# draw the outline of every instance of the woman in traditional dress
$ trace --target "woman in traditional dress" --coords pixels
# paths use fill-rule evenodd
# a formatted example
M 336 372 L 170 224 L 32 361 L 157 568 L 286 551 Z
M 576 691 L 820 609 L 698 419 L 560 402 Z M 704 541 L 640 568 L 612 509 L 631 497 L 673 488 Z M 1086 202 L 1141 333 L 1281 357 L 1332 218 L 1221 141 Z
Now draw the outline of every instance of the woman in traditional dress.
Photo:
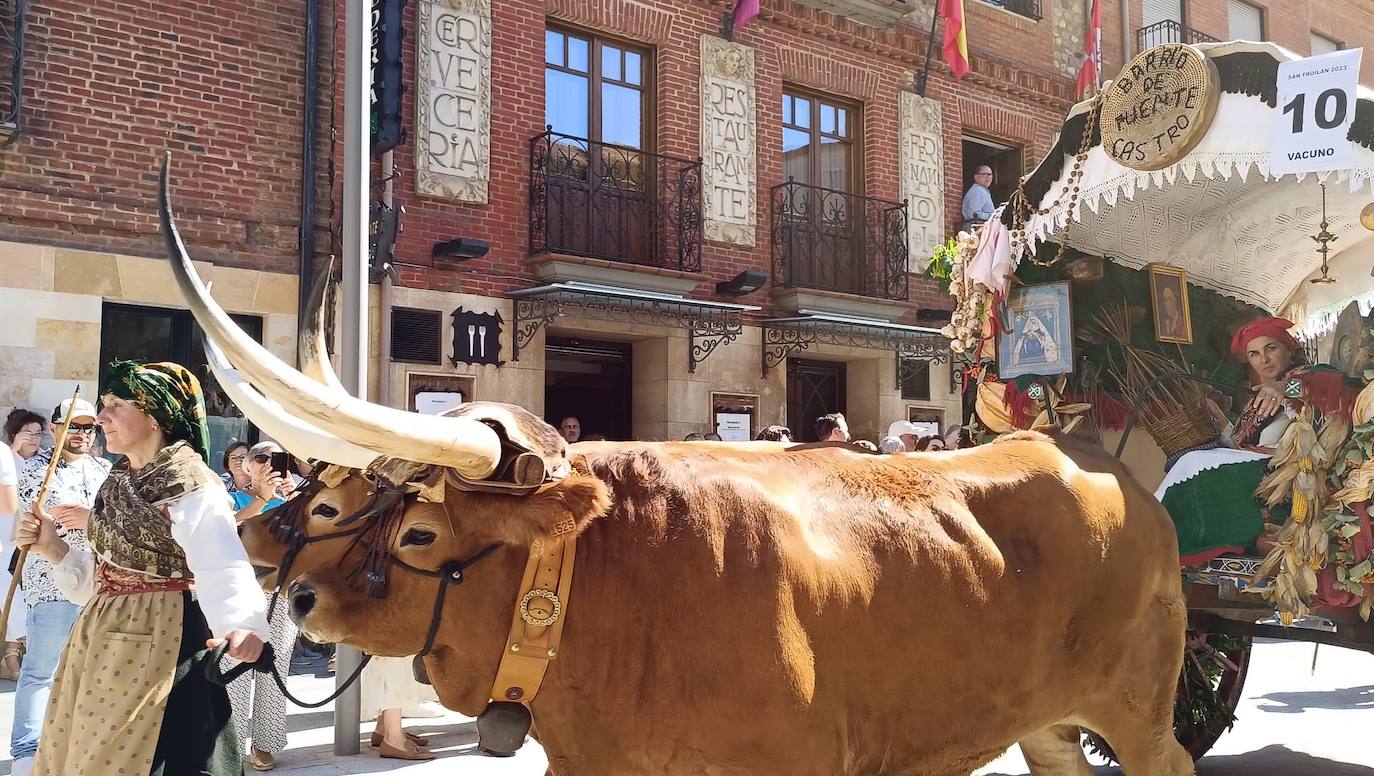
M 42 510 L 24 515 L 17 542 L 53 562 L 57 583 L 72 600 L 86 602 L 58 668 L 33 773 L 45 776 L 105 776 L 115 774 L 162 776 L 242 774 L 242 763 L 225 689 L 207 682 L 201 669 L 207 650 L 227 641 L 229 655 L 242 661 L 256 661 L 269 634 L 264 599 L 236 532 L 229 501 L 220 478 L 206 465 L 209 444 L 201 389 L 195 377 L 179 364 L 115 362 L 101 392 L 99 422 L 111 451 L 123 455 L 99 491 L 89 522 L 90 551 L 72 550 L 56 534 Z
M 1199 564 L 1225 553 L 1240 553 L 1252 548 L 1264 527 L 1264 515 L 1252 495 L 1283 433 L 1306 405 L 1318 413 L 1334 411 L 1342 405 L 1345 391 L 1341 374 L 1327 366 L 1310 366 L 1297 340 L 1288 332 L 1295 324 L 1285 319 L 1269 316 L 1247 324 L 1237 331 L 1231 345 L 1232 355 L 1246 361 L 1254 396 L 1248 400 L 1233 425 L 1216 407 L 1210 408 L 1220 425 L 1225 424 L 1220 440 L 1221 447 L 1187 452 L 1174 461 L 1156 494 L 1174 519 L 1185 566 Z

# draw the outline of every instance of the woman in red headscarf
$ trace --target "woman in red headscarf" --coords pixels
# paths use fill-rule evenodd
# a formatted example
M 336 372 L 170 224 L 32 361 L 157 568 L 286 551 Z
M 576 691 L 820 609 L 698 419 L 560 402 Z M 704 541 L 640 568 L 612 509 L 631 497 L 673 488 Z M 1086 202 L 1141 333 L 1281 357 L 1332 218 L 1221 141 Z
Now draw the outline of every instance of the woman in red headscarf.
M 1221 440 L 1224 448 L 1189 451 L 1175 461 L 1155 494 L 1173 517 L 1185 566 L 1199 564 L 1225 553 L 1241 553 L 1254 546 L 1264 527 L 1264 512 L 1252 496 L 1281 437 L 1306 404 L 1322 413 L 1340 410 L 1347 394 L 1340 374 L 1328 367 L 1309 365 L 1299 343 L 1288 331 L 1294 324 L 1284 318 L 1268 317 L 1248 323 L 1236 332 L 1231 345 L 1232 354 L 1247 363 L 1253 395 L 1247 400 L 1233 425 L 1213 404 L 1212 411 L 1225 426 Z

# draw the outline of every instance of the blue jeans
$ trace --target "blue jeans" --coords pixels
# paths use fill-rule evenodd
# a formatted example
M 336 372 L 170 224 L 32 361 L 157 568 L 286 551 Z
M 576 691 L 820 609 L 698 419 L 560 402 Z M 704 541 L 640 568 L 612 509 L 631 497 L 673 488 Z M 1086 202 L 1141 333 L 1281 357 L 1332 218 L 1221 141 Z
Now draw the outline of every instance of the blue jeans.
M 41 602 L 30 608 L 26 619 L 27 633 L 27 651 L 23 661 L 16 691 L 10 756 L 15 759 L 35 757 L 55 673 L 73 625 L 81 611 L 81 606 L 65 601 Z

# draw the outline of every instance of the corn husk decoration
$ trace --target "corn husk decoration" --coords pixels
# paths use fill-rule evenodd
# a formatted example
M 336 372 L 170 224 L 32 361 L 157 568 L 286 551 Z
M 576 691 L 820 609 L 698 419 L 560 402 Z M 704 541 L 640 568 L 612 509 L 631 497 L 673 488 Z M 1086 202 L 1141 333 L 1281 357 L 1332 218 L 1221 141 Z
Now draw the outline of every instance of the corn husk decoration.
M 1327 525 L 1323 517 L 1330 499 L 1325 472 L 1349 427 L 1338 418 L 1332 417 L 1320 434 L 1315 426 L 1312 408 L 1304 407 L 1282 435 L 1270 464 L 1270 471 L 1257 487 L 1256 496 L 1272 508 L 1285 501 L 1291 502 L 1290 518 L 1277 532 L 1274 546 L 1255 575 L 1256 581 L 1274 576 L 1274 583 L 1262 593 L 1276 608 L 1284 626 L 1310 614 L 1309 606 L 1318 590 L 1318 573 L 1326 565 L 1329 543 Z
M 1368 540 L 1365 508 L 1374 497 L 1374 426 L 1368 413 L 1356 409 L 1355 419 L 1365 419 L 1353 432 L 1332 461 L 1330 482 L 1338 489 L 1331 495 L 1332 507 L 1325 515 L 1324 525 L 1330 538 L 1329 561 L 1335 574 L 1331 582 L 1337 596 L 1348 596 L 1343 603 L 1359 600 L 1359 615 L 1367 622 L 1374 611 L 1374 553 Z M 1370 394 L 1367 388 L 1361 397 Z

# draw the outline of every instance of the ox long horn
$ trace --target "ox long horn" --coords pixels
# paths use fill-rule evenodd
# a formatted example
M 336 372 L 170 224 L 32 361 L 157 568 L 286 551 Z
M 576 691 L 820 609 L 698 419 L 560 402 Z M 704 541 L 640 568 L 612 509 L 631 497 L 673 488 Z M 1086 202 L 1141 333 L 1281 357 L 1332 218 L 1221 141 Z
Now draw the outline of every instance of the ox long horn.
M 299 328 L 298 341 L 298 352 L 301 372 L 307 376 L 335 391 L 346 392 L 336 375 L 329 360 L 323 314 L 324 302 L 332 276 L 333 260 L 331 256 L 322 272 L 316 276 Z
M 365 469 L 378 457 L 376 453 L 336 437 L 284 411 L 279 405 L 263 396 L 236 370 L 232 368 L 217 345 L 207 338 L 204 343 L 208 366 L 227 395 L 248 419 L 297 457 L 315 459 L 355 469 Z
M 220 345 L 230 362 L 243 372 L 263 395 L 328 432 L 381 455 L 453 468 L 466 479 L 480 480 L 490 476 L 500 461 L 500 442 L 495 430 L 475 420 L 437 416 L 423 416 L 363 401 L 310 380 L 248 337 L 209 296 L 192 265 L 169 206 L 169 157 L 162 165 L 158 197 L 160 222 L 176 282 L 207 338 Z

